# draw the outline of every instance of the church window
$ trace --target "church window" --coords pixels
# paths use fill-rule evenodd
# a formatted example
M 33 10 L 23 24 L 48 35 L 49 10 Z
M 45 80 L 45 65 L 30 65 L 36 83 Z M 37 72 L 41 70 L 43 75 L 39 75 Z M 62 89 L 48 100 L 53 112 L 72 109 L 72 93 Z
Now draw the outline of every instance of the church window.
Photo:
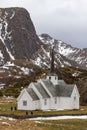
M 57 104 L 57 98 L 55 97 L 54 99 L 54 103 Z
M 47 105 L 47 99 L 44 99 L 44 105 Z
M 74 96 L 74 102 L 76 100 L 76 96 Z
M 27 101 L 25 99 L 23 102 L 23 106 L 27 106 Z

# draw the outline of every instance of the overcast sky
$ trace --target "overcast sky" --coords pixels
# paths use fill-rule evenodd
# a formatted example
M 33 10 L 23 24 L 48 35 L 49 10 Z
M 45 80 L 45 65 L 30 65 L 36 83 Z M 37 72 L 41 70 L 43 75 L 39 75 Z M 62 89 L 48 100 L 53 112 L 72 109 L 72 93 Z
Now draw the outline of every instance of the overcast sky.
M 47 33 L 50 35 L 55 38 L 66 42 L 76 47 L 85 48 L 83 47 L 87 48 L 87 0 L 0 0 L 0 7 L 22 7 L 26 8 L 29 12 L 31 16 L 33 22 L 35 26 L 38 35 L 39 34 L 43 33 Z

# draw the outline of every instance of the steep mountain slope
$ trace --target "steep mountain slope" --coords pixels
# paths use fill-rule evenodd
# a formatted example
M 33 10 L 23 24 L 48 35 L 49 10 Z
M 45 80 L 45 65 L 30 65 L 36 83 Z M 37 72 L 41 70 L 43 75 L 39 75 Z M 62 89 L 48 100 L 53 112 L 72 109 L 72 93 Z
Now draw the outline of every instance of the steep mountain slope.
M 55 66 L 58 67 L 70 66 L 79 67 L 87 69 L 87 49 L 83 49 L 75 48 L 61 41 L 55 39 L 51 37 L 47 34 L 43 34 L 38 37 L 36 34 L 36 32 L 33 24 L 30 17 L 29 13 L 23 8 L 3 8 L 5 9 L 0 9 L 0 65 L 3 65 L 9 61 L 20 59 L 28 61 L 30 60 L 35 64 L 39 65 L 41 67 L 49 68 L 50 66 L 50 48 L 54 47 L 55 55 Z
M 11 84 L 16 82 L 16 80 L 19 81 L 24 77 L 28 76 L 37 71 L 38 71 L 38 67 L 33 65 L 29 61 L 33 54 L 38 51 L 38 50 L 42 44 L 40 40 L 36 34 L 36 32 L 33 24 L 29 14 L 26 9 L 22 8 L 1 8 L 0 11 L 0 87 L 4 86 L 3 85 L 7 87 L 8 86 Z
M 58 67 L 59 66 L 63 67 L 67 65 L 68 66 L 81 67 L 79 68 L 87 69 L 87 49 L 81 49 L 73 47 L 70 45 L 63 42 L 59 40 L 57 40 L 51 37 L 47 34 L 43 34 L 39 36 L 40 40 L 43 42 L 45 46 L 41 46 L 41 48 L 34 58 L 34 63 L 40 66 L 42 66 L 49 67 L 50 55 L 50 48 L 54 48 L 55 54 L 55 65 Z
M 33 53 L 35 53 L 40 47 L 40 41 L 36 34 L 36 32 L 33 24 L 30 17 L 29 13 L 23 8 L 3 8 L 5 9 L 0 9 L 0 60 L 2 65 L 4 61 L 5 62 L 11 60 L 20 59 L 24 59 L 29 60 Z

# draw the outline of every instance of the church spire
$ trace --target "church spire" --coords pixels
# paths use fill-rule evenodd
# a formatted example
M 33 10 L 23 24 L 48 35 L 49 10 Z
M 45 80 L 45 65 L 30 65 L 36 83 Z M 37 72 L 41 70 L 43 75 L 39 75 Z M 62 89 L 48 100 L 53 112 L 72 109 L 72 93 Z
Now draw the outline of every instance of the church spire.
M 51 60 L 50 64 L 51 62 L 50 69 L 50 73 L 48 74 L 46 79 L 51 81 L 53 84 L 54 85 L 58 85 L 58 76 L 55 72 L 54 63 L 54 49 L 52 48 L 50 52 Z
M 53 73 L 54 73 L 54 49 L 52 47 L 51 54 L 51 63 L 50 72 Z

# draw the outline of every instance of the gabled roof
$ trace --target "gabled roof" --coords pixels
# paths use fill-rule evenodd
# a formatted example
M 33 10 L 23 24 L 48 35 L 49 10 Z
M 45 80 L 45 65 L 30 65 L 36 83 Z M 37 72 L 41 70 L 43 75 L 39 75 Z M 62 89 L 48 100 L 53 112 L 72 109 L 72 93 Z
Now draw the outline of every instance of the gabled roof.
M 58 84 L 60 85 L 56 85 L 56 90 L 58 98 L 59 97 L 70 97 L 73 91 L 75 85 L 71 85 L 63 84 Z
M 26 90 L 29 94 L 33 100 L 39 100 L 39 98 L 35 92 L 34 92 L 32 88 L 27 88 Z
M 49 95 L 44 88 L 41 83 L 34 83 L 34 85 L 43 98 L 49 98 L 50 96 Z
M 33 83 L 33 84 L 42 97 L 43 98 L 50 98 L 49 92 L 53 97 L 70 97 L 73 91 L 75 85 L 73 84 L 74 85 L 69 85 L 64 82 L 63 80 L 59 80 L 59 84 L 55 86 L 53 84 L 50 80 L 46 79 L 40 79 L 42 80 L 36 83 Z M 38 94 L 37 96 L 37 94 L 33 88 L 29 88 L 29 87 L 26 89 L 29 94 L 32 98 L 34 100 L 39 100 L 40 98 Z M 43 81 L 43 85 L 42 83 Z M 47 90 L 49 91 L 46 91 Z
M 47 79 L 42 79 L 42 83 L 43 82 L 45 86 L 51 94 L 53 97 L 57 96 L 57 95 L 55 87 L 51 81 Z
M 58 80 L 58 84 L 61 85 L 66 85 L 66 82 L 63 80 Z M 68 85 L 68 84 L 67 83 L 67 85 Z

